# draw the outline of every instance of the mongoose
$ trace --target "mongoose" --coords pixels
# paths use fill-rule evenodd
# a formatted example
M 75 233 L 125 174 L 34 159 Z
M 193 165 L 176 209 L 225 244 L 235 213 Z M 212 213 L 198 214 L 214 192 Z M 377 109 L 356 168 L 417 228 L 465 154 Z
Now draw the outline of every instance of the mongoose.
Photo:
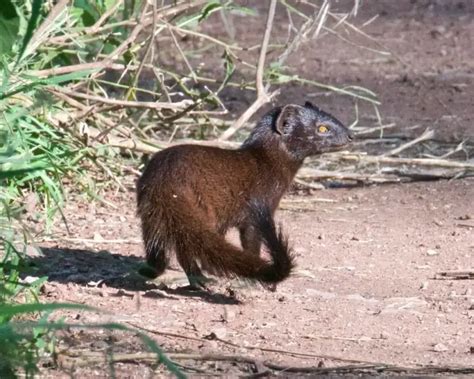
M 189 144 L 170 147 L 154 154 L 137 183 L 138 214 L 140 218 L 147 262 L 155 271 L 147 276 L 157 277 L 166 269 L 170 252 L 174 250 L 179 263 L 187 275 L 191 288 L 205 288 L 205 278 L 202 274 L 201 269 L 215 275 L 246 278 L 273 285 L 288 277 L 295 263 L 283 233 L 275 227 L 273 216 L 281 198 L 287 190 L 306 157 L 338 149 L 348 144 L 352 139 L 352 133 L 337 119 L 307 101 L 303 106 L 291 104 L 273 109 L 261 119 L 240 148 L 234 150 Z M 226 241 L 225 232 L 232 227 L 239 228 L 241 249 Z M 261 258 L 260 251 L 262 241 L 270 255 L 271 261 Z

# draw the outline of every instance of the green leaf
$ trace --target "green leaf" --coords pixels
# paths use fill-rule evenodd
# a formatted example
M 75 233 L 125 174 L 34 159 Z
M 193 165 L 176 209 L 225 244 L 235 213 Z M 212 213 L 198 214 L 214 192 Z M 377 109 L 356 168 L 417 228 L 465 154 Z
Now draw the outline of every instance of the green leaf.
M 73 3 L 76 9 L 80 9 L 83 11 L 81 15 L 82 19 L 82 24 L 87 27 L 87 26 L 91 26 L 97 21 L 100 16 L 100 15 L 93 5 L 95 3 L 88 0 L 77 0 Z
M 22 75 L 22 78 L 31 80 L 35 80 L 44 84 L 49 85 L 59 84 L 64 82 L 77 80 L 81 78 L 85 77 L 97 71 L 96 69 L 89 69 L 87 70 L 83 70 L 66 74 L 53 76 L 43 79 L 37 79 L 33 76 L 28 74 Z
M 210 1 L 198 12 L 193 14 L 184 16 L 180 18 L 176 21 L 176 25 L 180 27 L 191 29 L 196 28 L 198 24 L 202 21 L 206 19 L 213 13 L 219 10 L 224 8 L 219 1 Z
M 19 29 L 20 22 L 17 16 L 8 19 L 4 12 L 3 8 L 0 12 L 0 56 L 4 56 L 8 54 L 12 51 L 12 48 L 16 41 L 17 36 Z M 6 0 L 8 5 L 8 0 Z
M 18 93 L 28 91 L 41 85 L 52 85 L 59 84 L 64 82 L 76 80 L 83 77 L 87 76 L 97 70 L 85 70 L 62 75 L 59 75 L 43 79 L 38 79 L 30 75 L 23 75 L 21 78 L 33 80 L 30 83 L 20 86 L 15 89 L 5 93 L 0 92 L 0 100 L 10 97 Z
M 199 16 L 198 22 L 200 22 L 206 19 L 214 12 L 222 8 L 222 6 L 219 1 L 212 1 L 208 3 L 201 11 L 200 18 Z
M 104 3 L 104 7 L 105 9 L 103 10 L 107 11 L 111 9 L 117 2 L 119 0 L 105 0 Z
M 228 83 L 235 71 L 236 67 L 231 55 L 228 53 L 227 48 L 224 53 L 224 63 L 225 69 L 226 71 L 224 80 L 221 86 L 222 87 L 224 87 Z
M 33 35 L 33 33 L 36 27 L 40 16 L 40 12 L 43 0 L 33 0 L 31 16 L 28 22 L 27 29 L 24 37 L 22 43 L 18 56 L 16 64 L 17 66 L 21 59 L 25 50 Z
M 7 56 L 5 55 L 1 55 L 0 53 L 0 60 L 1 58 L 0 66 L 2 69 L 2 80 L 0 84 L 0 93 L 4 92 L 8 87 L 9 81 L 9 77 L 10 73 L 8 70 L 8 63 Z M 0 104 L 0 109 L 2 106 L 2 104 Z
M 51 303 L 47 304 L 33 303 L 34 304 L 6 305 L 0 305 L 0 315 L 3 317 L 12 317 L 23 314 L 29 313 L 49 311 L 61 309 L 93 310 L 97 310 L 95 308 L 88 306 L 75 304 L 61 303 Z

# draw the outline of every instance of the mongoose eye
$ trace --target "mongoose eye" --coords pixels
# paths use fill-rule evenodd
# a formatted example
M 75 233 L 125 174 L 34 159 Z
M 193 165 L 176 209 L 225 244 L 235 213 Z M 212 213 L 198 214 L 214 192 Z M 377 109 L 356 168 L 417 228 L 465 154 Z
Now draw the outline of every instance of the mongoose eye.
M 329 130 L 329 128 L 325 125 L 320 125 L 318 128 L 319 133 L 327 133 Z

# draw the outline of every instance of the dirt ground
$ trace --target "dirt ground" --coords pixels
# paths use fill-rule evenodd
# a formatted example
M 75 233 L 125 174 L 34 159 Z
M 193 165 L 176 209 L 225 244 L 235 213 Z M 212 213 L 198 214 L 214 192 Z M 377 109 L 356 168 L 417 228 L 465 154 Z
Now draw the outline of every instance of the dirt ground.
M 44 254 L 32 257 L 40 273 L 49 277 L 41 298 L 45 301 L 64 301 L 96 306 L 105 312 L 62 312 L 67 322 L 122 322 L 146 332 L 168 352 L 245 356 L 255 360 L 257 364 L 210 361 L 179 361 L 197 368 L 196 375 L 250 375 L 261 360 L 285 366 L 338 366 L 358 363 L 395 365 L 415 368 L 423 366 L 474 366 L 474 297 L 472 280 L 442 280 L 440 272 L 472 270 L 474 266 L 474 179 L 314 191 L 308 196 L 289 195 L 285 198 L 277 215 L 289 237 L 297 258 L 297 271 L 273 293 L 253 284 L 221 279 L 213 286 L 213 294 L 181 291 L 175 287 L 186 284 L 184 275 L 175 264 L 162 279 L 169 287 L 156 282 L 145 282 L 135 273 L 143 255 L 133 190 L 134 178 L 129 177 L 128 193 L 106 193 L 104 199 L 112 205 L 92 203 L 71 190 L 64 214 L 68 222 L 70 234 L 60 222 L 41 245 Z M 361 85 L 376 92 L 382 102 L 380 109 L 384 121 L 398 123 L 401 133 L 418 133 L 428 126 L 433 127 L 439 140 L 473 142 L 474 3 L 470 1 L 372 1 L 363 1 L 358 24 L 379 16 L 363 29 L 394 55 L 387 57 L 353 46 L 332 35 L 304 45 L 300 53 L 287 63 L 297 74 L 323 82 L 341 85 Z M 104 353 L 111 342 L 118 352 L 130 354 L 144 351 L 137 339 L 130 334 L 71 330 L 59 345 L 71 353 L 78 350 Z M 278 102 L 312 100 L 349 124 L 355 118 L 352 99 L 334 95 L 326 96 L 312 88 L 287 85 Z M 117 377 L 145 377 L 167 372 L 132 357 L 116 365 Z M 90 363 L 75 371 L 82 377 L 104 377 L 107 365 Z M 235 114 L 253 99 L 229 93 L 225 102 Z M 371 108 L 361 104 L 361 121 L 369 125 L 375 122 Z M 279 39 L 286 36 L 285 13 L 279 12 L 277 27 Z M 60 376 L 58 371 L 45 370 L 45 375 Z M 251 33 L 242 33 L 242 38 L 251 39 Z M 419 124 L 419 130 L 409 128 Z M 342 1 L 335 6 L 345 7 Z
M 122 206 L 117 211 L 102 206 L 71 203 L 66 213 L 74 239 L 61 232 L 55 236 L 56 242 L 43 245 L 43 255 L 34 261 L 50 279 L 44 290 L 44 300 L 71 302 L 92 305 L 104 310 L 106 314 L 68 312 L 67 321 L 97 322 L 118 321 L 157 332 L 149 334 L 168 351 L 243 355 L 287 365 L 316 366 L 321 362 L 328 366 L 356 361 L 385 363 L 411 367 L 422 365 L 473 366 L 474 301 L 472 280 L 435 280 L 437 272 L 472 269 L 474 246 L 473 232 L 474 224 L 474 180 L 457 181 L 321 191 L 314 197 L 288 197 L 283 204 L 284 209 L 277 215 L 291 239 L 298 265 L 295 275 L 280 285 L 276 292 L 269 292 L 258 286 L 222 280 L 214 287 L 215 295 L 163 289 L 152 284 L 146 284 L 134 273 L 143 256 L 138 225 L 134 213 L 132 193 L 106 199 Z M 164 279 L 171 288 L 187 283 L 184 274 L 178 270 L 169 270 Z M 96 341 L 77 334 L 72 350 L 94 350 Z M 138 347 L 127 338 L 116 342 L 118 351 L 134 352 Z M 235 366 L 198 367 L 216 373 L 237 373 Z M 279 353 L 251 349 L 247 346 L 286 351 Z

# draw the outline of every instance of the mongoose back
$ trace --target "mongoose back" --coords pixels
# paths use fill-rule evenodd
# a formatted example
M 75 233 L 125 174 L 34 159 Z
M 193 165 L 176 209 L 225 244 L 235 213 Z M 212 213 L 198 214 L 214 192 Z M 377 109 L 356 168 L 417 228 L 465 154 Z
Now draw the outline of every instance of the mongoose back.
M 140 218 L 147 262 L 154 270 L 152 277 L 158 276 L 166 269 L 170 252 L 175 251 L 179 263 L 187 275 L 191 288 L 205 287 L 205 278 L 200 269 L 215 275 L 246 278 L 269 284 L 276 284 L 289 276 L 295 262 L 283 233 L 275 227 L 273 216 L 281 198 L 287 190 L 306 157 L 338 149 L 348 144 L 352 138 L 351 132 L 334 117 L 306 101 L 304 106 L 291 104 L 273 109 L 261 119 L 240 148 L 234 150 L 198 145 L 179 145 L 162 150 L 153 156 L 137 183 L 138 214 Z M 238 227 L 242 248 L 237 247 L 226 241 L 225 232 L 232 227 Z M 260 255 L 262 242 L 269 252 L 271 260 L 263 259 Z

